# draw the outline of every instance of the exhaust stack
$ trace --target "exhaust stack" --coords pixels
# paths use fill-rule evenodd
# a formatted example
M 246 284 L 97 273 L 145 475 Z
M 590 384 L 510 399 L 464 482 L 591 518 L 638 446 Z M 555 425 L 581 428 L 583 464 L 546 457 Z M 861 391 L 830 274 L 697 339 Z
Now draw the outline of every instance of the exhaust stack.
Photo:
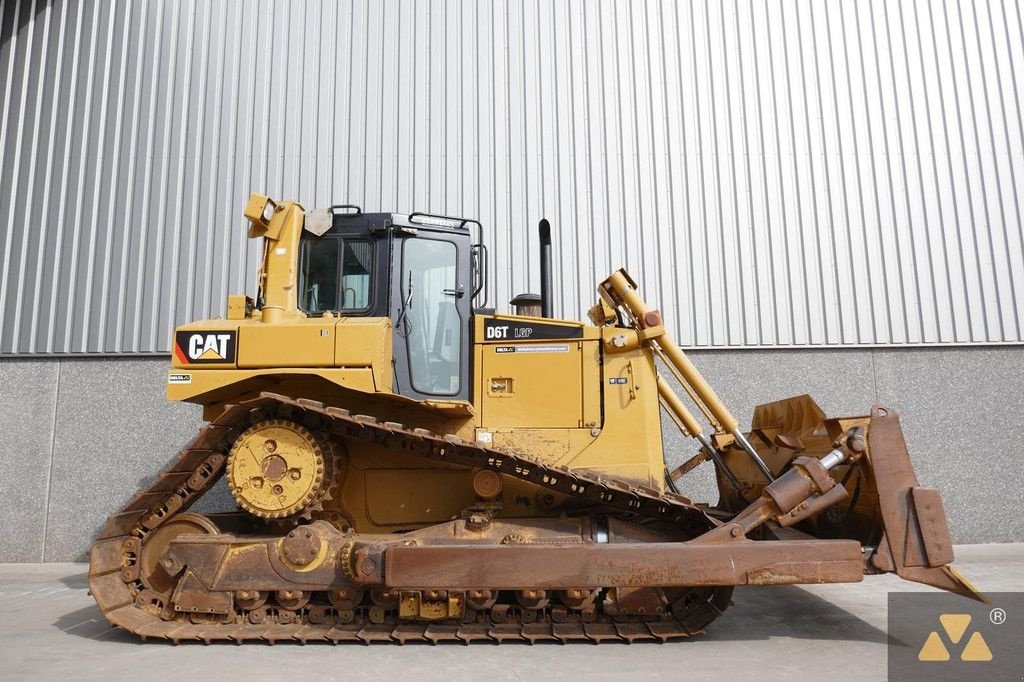
M 541 289 L 541 316 L 547 318 L 553 317 L 552 310 L 552 288 L 551 270 L 552 266 L 551 229 L 549 221 L 542 218 L 539 224 L 540 244 L 540 267 Z

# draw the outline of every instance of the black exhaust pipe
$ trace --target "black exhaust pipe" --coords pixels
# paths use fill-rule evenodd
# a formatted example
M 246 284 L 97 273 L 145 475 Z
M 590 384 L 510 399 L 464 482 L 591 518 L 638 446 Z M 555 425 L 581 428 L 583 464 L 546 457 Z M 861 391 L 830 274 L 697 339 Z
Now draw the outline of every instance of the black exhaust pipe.
M 552 265 L 551 228 L 548 219 L 541 219 L 539 224 L 540 242 L 540 267 L 541 289 L 541 316 L 547 318 L 553 317 L 552 310 L 552 303 L 553 289 L 551 276 Z

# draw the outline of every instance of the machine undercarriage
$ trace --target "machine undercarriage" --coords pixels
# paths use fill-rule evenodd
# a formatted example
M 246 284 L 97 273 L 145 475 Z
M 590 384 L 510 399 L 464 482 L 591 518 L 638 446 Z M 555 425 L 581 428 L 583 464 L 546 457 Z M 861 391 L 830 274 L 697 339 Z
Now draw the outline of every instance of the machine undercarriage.
M 881 551 L 851 539 L 818 539 L 783 525 L 819 500 L 795 468 L 780 491 L 799 489 L 800 501 L 783 515 L 770 494 L 763 495 L 738 515 L 695 505 L 682 496 L 649 490 L 583 473 L 556 469 L 524 457 L 308 401 L 267 394 L 224 411 L 149 489 L 111 519 L 91 553 L 90 588 L 108 620 L 143 637 L 182 640 L 415 641 L 667 640 L 699 633 L 728 607 L 733 585 L 844 582 L 860 580 L 865 571 L 897 570 L 887 543 Z M 570 514 L 522 519 L 496 518 L 494 501 L 482 497 L 458 519 L 402 533 L 359 533 L 322 497 L 304 517 L 282 520 L 243 512 L 203 516 L 186 510 L 223 476 L 238 436 L 271 416 L 277 424 L 290 422 L 319 435 L 328 451 L 341 441 L 369 443 L 438 464 L 462 466 L 477 472 L 493 472 L 527 481 L 565 497 Z M 944 521 L 940 507 L 913 541 L 922 541 L 918 558 L 898 567 L 906 576 L 972 595 L 971 589 L 945 564 L 952 550 L 933 524 Z M 900 493 L 933 502 L 928 489 L 913 487 Z M 864 452 L 863 435 L 855 432 L 849 450 Z

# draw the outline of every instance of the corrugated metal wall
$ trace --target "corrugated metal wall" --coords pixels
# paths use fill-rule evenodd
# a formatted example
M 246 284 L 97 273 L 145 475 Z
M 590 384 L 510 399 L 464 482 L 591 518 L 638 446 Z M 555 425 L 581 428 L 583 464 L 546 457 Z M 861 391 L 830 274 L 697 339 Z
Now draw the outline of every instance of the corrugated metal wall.
M 615 266 L 628 265 L 651 302 L 668 312 L 683 344 L 707 346 L 766 346 L 1024 342 L 1024 250 L 1022 246 L 1024 33 L 1016 2 L 608 2 L 414 0 L 399 2 L 58 2 L 2 0 L 0 172 L 0 353 L 165 352 L 174 324 L 223 313 L 226 293 L 253 289 L 255 247 L 246 243 L 241 210 L 250 190 L 299 199 L 309 206 L 352 201 L 367 210 L 429 211 L 478 217 L 484 222 L 501 306 L 514 292 L 537 289 L 535 222 L 546 215 L 557 229 L 555 273 L 562 285 L 555 312 L 579 318 L 592 301 L 594 283 Z

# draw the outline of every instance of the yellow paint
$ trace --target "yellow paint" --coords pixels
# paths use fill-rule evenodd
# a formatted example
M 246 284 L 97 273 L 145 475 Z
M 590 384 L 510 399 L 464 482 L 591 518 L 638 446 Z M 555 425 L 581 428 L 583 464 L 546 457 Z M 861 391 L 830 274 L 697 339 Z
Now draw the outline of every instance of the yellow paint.
M 931 631 L 927 637 L 918 654 L 918 660 L 924 662 L 945 662 L 951 659 L 950 652 L 938 631 Z M 938 619 L 951 644 L 959 644 L 971 624 L 972 618 L 970 614 L 941 614 Z M 993 655 L 982 634 L 978 631 L 974 631 L 960 653 L 959 660 L 969 662 L 986 662 L 993 660 Z
M 583 447 L 572 451 L 555 462 L 560 465 L 591 470 L 661 491 L 664 485 L 664 462 L 662 448 L 661 423 L 656 371 L 653 358 L 641 348 L 612 356 L 606 355 L 601 370 L 601 385 L 604 414 L 597 437 Z M 601 330 L 608 334 L 612 330 Z
M 335 365 L 335 351 L 336 343 L 334 321 L 316 318 L 276 325 L 254 324 L 240 326 L 238 348 L 238 368 L 259 368 L 279 366 L 285 361 L 289 367 L 331 367 Z
M 406 526 L 415 523 L 436 523 L 458 518 L 460 510 L 474 503 L 475 498 L 471 484 L 472 472 L 464 468 L 456 469 L 427 469 L 421 464 L 414 468 L 384 468 L 366 470 L 364 476 L 365 495 L 364 500 L 366 517 L 373 525 L 381 527 Z M 444 491 L 444 495 L 430 494 L 437 491 Z
M 372 370 L 375 384 L 381 392 L 391 392 L 393 379 L 392 364 L 392 322 L 386 318 L 370 318 L 344 317 L 337 320 L 335 327 L 335 358 L 337 363 L 350 367 L 366 367 Z
M 559 341 L 482 345 L 478 367 L 481 391 L 481 428 L 517 427 L 534 428 L 581 428 L 584 422 L 583 395 L 583 345 L 596 346 L 596 342 Z M 592 363 L 587 367 L 588 373 L 597 374 L 597 367 Z M 500 352 L 507 349 L 532 352 Z
M 228 310 L 227 319 L 232 320 L 241 320 L 246 319 L 251 312 L 253 303 L 251 299 L 244 295 L 230 295 L 228 298 Z
M 699 401 L 698 407 L 717 425 L 725 432 L 731 432 L 738 427 L 738 422 L 679 346 L 668 335 L 661 324 L 643 330 L 640 334 L 641 338 L 652 340 L 660 352 L 666 357 L 669 367 L 675 372 L 683 385 L 688 388 Z M 611 275 L 599 288 L 601 295 L 626 308 L 636 319 L 641 320 L 651 310 L 639 295 L 636 289 L 636 285 L 624 270 L 619 270 Z
M 274 419 L 262 422 L 246 430 L 233 444 L 227 463 L 227 475 L 229 488 L 239 505 L 251 513 L 264 518 L 281 518 L 302 511 L 326 489 L 324 485 L 329 455 L 310 432 L 301 426 L 285 420 Z
M 950 656 L 938 633 L 934 631 L 930 633 L 918 655 L 918 661 L 933 662 L 948 661 Z
M 962 661 L 976 661 L 980 662 L 991 661 L 993 657 L 992 653 L 980 632 L 974 632 L 971 636 L 960 657 Z
M 263 258 L 257 280 L 264 295 L 261 319 L 268 323 L 278 323 L 289 317 L 305 317 L 298 309 L 296 292 L 298 247 L 304 223 L 304 208 L 296 202 L 285 202 L 279 205 L 260 194 L 252 194 L 245 210 L 245 217 L 251 222 L 248 234 L 250 238 L 263 237 Z
M 391 351 L 391 324 L 389 320 L 377 318 L 316 318 L 292 317 L 281 322 L 268 324 L 257 318 L 241 320 L 210 320 L 182 325 L 177 331 L 211 332 L 232 331 L 237 333 L 237 362 L 194 364 L 182 361 L 177 353 L 172 353 L 172 369 L 169 373 L 167 399 L 203 403 L 237 399 L 264 390 L 277 390 L 271 385 L 259 381 L 259 389 L 251 385 L 254 377 L 307 374 L 310 367 L 320 368 L 314 373 L 331 383 L 358 391 L 390 393 L 392 388 Z M 236 366 L 243 371 L 225 372 L 220 370 Z
M 173 369 L 168 372 L 167 396 L 169 400 L 193 402 L 203 404 L 231 401 L 246 395 L 253 396 L 262 391 L 281 391 L 282 387 L 294 383 L 302 383 L 301 379 L 319 379 L 326 383 L 360 392 L 373 393 L 377 390 L 371 368 L 269 368 L 254 370 L 229 370 L 199 369 L 193 368 L 186 370 Z M 175 383 L 172 378 L 187 374 L 189 383 Z
M 959 643 L 971 621 L 971 616 L 968 614 L 944 614 L 939 617 L 940 622 L 949 638 L 954 644 Z

